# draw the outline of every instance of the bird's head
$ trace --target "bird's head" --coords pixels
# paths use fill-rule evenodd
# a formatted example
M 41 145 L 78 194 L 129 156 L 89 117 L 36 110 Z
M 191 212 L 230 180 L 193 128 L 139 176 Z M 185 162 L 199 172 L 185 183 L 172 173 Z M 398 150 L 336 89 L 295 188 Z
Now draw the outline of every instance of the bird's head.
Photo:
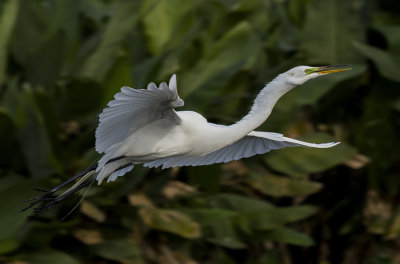
M 315 78 L 319 76 L 326 75 L 332 73 L 349 70 L 351 69 L 349 65 L 342 64 L 342 65 L 320 66 L 321 67 L 299 66 L 295 67 L 291 69 L 284 73 L 282 77 L 285 78 L 286 82 L 287 82 L 295 86 L 300 85 L 311 79 Z

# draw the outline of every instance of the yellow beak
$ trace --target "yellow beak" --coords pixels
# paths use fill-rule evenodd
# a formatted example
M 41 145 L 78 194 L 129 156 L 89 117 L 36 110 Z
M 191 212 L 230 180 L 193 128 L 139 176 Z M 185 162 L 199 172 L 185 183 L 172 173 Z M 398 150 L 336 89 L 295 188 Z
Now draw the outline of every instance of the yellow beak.
M 339 72 L 348 70 L 352 70 L 351 65 L 346 64 L 342 64 L 340 65 L 336 65 L 324 66 L 312 68 L 305 70 L 306 74 L 314 73 L 323 74 L 327 74 Z

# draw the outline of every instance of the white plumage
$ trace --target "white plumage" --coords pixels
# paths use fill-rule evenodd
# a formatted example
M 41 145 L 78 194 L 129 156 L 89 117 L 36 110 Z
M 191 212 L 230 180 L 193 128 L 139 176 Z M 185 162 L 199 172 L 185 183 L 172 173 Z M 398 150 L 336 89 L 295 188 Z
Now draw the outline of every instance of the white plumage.
M 168 85 L 164 82 L 157 87 L 154 83 L 150 83 L 146 89 L 133 89 L 125 86 L 121 90 L 102 112 L 100 116 L 100 123 L 96 131 L 96 150 L 100 153 L 104 153 L 97 166 L 97 180 L 99 184 L 111 174 L 107 181 L 114 181 L 117 177 L 114 171 L 118 171 L 118 176 L 122 176 L 126 171 L 117 169 L 128 164 L 142 164 L 147 167 L 157 167 L 168 168 L 178 166 L 190 166 L 207 165 L 215 163 L 223 163 L 265 153 L 271 150 L 287 147 L 300 146 L 319 148 L 329 148 L 339 143 L 314 144 L 288 138 L 276 133 L 252 131 L 266 120 L 278 99 L 284 94 L 296 86 L 318 76 L 339 71 L 337 66 L 311 67 L 305 66 L 299 66 L 280 75 L 263 88 L 255 100 L 250 112 L 238 122 L 229 126 L 218 125 L 210 123 L 200 114 L 190 111 L 177 111 L 173 109 L 184 105 L 184 101 L 178 97 L 176 75 L 172 76 Z M 108 162 L 118 157 L 122 158 L 112 162 Z
M 121 142 L 144 126 L 160 119 L 167 117 L 178 120 L 173 107 L 178 107 L 183 106 L 183 100 L 180 99 L 177 93 L 175 74 L 171 79 L 168 86 L 166 83 L 161 83 L 158 89 L 154 83 L 150 83 L 146 89 L 134 89 L 127 87 L 122 87 L 120 92 L 115 95 L 115 100 L 108 103 L 108 107 L 103 110 L 99 117 L 99 125 L 96 131 L 96 150 L 100 153 L 104 153 L 107 149 L 113 145 Z
M 295 87 L 309 80 L 322 75 L 350 69 L 345 65 L 336 65 L 319 67 L 299 66 L 279 75 L 262 89 L 256 98 L 249 113 L 236 123 L 227 126 L 210 123 L 200 114 L 190 111 L 177 111 L 173 109 L 185 105 L 178 95 L 176 76 L 172 76 L 168 85 L 164 82 L 157 87 L 154 83 L 150 83 L 146 89 L 133 89 L 125 86 L 114 97 L 100 115 L 99 122 L 96 132 L 96 150 L 103 155 L 99 161 L 80 174 L 58 186 L 31 200 L 31 204 L 26 209 L 41 203 L 43 204 L 34 208 L 35 213 L 40 213 L 96 180 L 100 183 L 107 178 L 107 182 L 114 181 L 119 177 L 132 170 L 135 164 L 142 164 L 147 167 L 157 167 L 168 168 L 178 166 L 190 166 L 207 165 L 215 163 L 223 163 L 265 153 L 271 150 L 287 147 L 301 146 L 317 148 L 329 148 L 339 143 L 313 144 L 289 138 L 277 133 L 253 131 L 267 119 L 276 103 L 281 96 Z M 78 178 L 82 178 L 58 196 L 53 194 Z

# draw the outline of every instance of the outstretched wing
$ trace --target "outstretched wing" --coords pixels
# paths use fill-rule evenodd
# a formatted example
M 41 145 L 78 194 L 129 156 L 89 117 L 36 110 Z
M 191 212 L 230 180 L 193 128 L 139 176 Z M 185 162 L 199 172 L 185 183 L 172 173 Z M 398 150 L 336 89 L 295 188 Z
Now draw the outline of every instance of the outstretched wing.
M 286 137 L 281 134 L 268 132 L 261 132 L 253 131 L 246 136 L 232 144 L 224 147 L 213 152 L 199 157 L 189 157 L 182 155 L 171 157 L 161 159 L 145 163 L 144 166 L 149 167 L 157 167 L 162 166 L 162 169 L 179 166 L 192 166 L 207 165 L 217 163 L 225 163 L 231 161 L 249 157 L 258 154 L 262 154 L 274 149 L 278 149 L 288 147 L 303 146 L 317 148 L 328 148 L 339 144 L 339 142 L 335 142 L 320 144 L 310 143 L 301 141 Z
M 108 107 L 103 110 L 99 117 L 99 124 L 96 130 L 96 152 L 103 153 L 111 146 L 124 140 L 130 135 L 142 127 L 159 119 L 168 118 L 173 122 L 179 123 L 180 119 L 172 108 L 183 106 L 184 104 L 183 100 L 179 98 L 177 91 L 176 77 L 175 73 L 171 78 L 168 85 L 164 82 L 157 87 L 154 83 L 150 83 L 146 89 L 134 89 L 127 87 L 122 87 L 120 92 L 115 95 L 113 100 L 108 103 Z

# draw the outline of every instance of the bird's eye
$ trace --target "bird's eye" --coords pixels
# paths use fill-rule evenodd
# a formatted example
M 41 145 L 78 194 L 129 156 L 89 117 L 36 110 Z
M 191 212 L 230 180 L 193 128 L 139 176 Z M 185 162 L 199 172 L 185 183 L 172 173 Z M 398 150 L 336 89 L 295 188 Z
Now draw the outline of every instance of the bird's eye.
M 289 76 L 294 76 L 294 73 L 293 72 L 289 72 Z

